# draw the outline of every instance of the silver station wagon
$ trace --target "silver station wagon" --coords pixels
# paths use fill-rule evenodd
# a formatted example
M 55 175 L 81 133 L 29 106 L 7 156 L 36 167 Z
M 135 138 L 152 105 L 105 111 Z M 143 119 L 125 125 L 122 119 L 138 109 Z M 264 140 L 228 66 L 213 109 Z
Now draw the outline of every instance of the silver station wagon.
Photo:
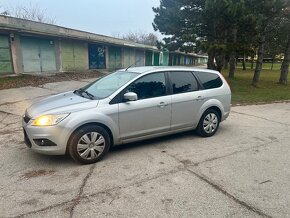
M 225 79 L 218 72 L 210 70 L 185 67 L 137 67 L 120 70 L 101 78 L 82 88 L 46 98 L 31 105 L 26 111 L 22 122 L 23 126 L 25 143 L 33 150 L 40 153 L 54 155 L 63 155 L 67 153 L 76 161 L 87 164 L 96 162 L 104 157 L 111 146 L 137 141 L 179 132 L 194 129 L 202 136 L 207 137 L 214 135 L 218 129 L 220 123 L 229 116 L 231 104 L 231 90 Z

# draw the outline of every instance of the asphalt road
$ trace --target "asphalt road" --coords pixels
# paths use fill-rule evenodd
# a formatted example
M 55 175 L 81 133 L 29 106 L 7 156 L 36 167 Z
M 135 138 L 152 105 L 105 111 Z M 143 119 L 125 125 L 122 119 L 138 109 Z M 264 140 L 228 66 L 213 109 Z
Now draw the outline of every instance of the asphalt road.
M 35 100 L 60 92 L 84 86 L 89 81 L 71 81 L 48 84 L 41 87 L 29 87 L 5 90 L 0 91 L 0 201 L 0 217 L 187 217 L 290 217 L 290 133 L 290 103 L 280 103 L 252 106 L 233 107 L 229 118 L 221 124 L 219 131 L 213 138 L 201 138 L 193 132 L 189 132 L 113 148 L 103 161 L 92 165 L 78 165 L 68 157 L 62 156 L 46 156 L 34 153 L 25 146 L 21 129 L 21 117 L 25 108 Z

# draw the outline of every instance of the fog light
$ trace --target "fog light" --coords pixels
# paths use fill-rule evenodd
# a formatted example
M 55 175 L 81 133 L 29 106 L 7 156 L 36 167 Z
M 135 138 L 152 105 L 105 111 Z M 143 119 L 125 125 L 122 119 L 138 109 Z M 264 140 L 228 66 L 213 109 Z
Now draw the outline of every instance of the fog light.
M 39 146 L 58 146 L 56 144 L 48 139 L 33 139 L 34 142 Z

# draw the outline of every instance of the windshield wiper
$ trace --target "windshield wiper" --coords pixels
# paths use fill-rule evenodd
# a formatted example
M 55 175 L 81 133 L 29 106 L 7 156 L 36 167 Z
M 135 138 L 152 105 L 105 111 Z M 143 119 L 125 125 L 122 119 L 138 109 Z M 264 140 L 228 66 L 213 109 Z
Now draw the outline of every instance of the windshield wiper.
M 83 95 L 84 92 L 87 96 L 88 97 L 90 98 L 88 99 L 94 100 L 95 98 L 95 96 L 87 91 L 80 88 L 80 89 L 75 90 L 74 93 L 78 93 L 79 94 L 83 97 L 86 97 L 84 96 Z

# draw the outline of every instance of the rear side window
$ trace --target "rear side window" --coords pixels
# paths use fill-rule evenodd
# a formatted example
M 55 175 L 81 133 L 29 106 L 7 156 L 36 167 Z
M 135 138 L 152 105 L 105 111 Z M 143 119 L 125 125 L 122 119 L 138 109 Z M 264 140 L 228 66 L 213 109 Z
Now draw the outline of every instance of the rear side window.
M 205 89 L 211 89 L 221 87 L 223 83 L 219 75 L 213 73 L 203 72 L 194 72 L 195 74 L 199 79 Z
M 170 72 L 170 77 L 172 86 L 173 94 L 195 91 L 199 89 L 198 84 L 194 76 L 191 72 Z

